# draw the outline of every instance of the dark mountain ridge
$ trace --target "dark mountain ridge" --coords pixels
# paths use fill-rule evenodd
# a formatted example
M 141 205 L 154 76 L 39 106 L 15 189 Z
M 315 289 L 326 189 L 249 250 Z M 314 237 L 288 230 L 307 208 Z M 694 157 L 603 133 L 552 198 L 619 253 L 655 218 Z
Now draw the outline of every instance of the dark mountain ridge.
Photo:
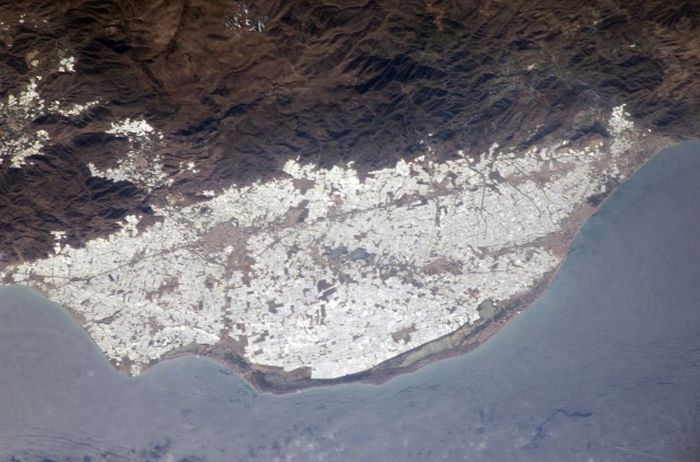
M 33 77 L 43 76 L 36 89 L 44 100 L 79 104 L 100 101 L 79 115 L 39 114 L 25 122 L 4 112 L 0 132 L 5 142 L 32 131 L 46 130 L 51 142 L 23 168 L 14 168 L 6 158 L 0 164 L 0 263 L 39 257 L 52 250 L 48 227 L 64 229 L 71 246 L 115 230 L 125 214 L 149 214 L 151 204 L 203 201 L 199 191 L 275 177 L 286 159 L 297 158 L 326 167 L 351 161 L 360 174 L 427 153 L 429 145 L 436 160 L 452 158 L 460 150 L 475 156 L 495 142 L 519 151 L 539 142 L 570 140 L 579 143 L 607 135 L 603 127 L 612 107 L 624 103 L 636 123 L 659 134 L 685 138 L 698 135 L 700 90 L 700 5 L 693 1 L 541 2 L 461 1 L 266 1 L 254 2 L 178 0 L 148 1 L 0 1 L 0 90 L 4 99 L 21 91 Z M 88 162 L 104 169 L 114 166 L 130 147 L 124 137 L 105 133 L 113 121 L 144 118 L 165 137 L 151 149 L 174 184 L 148 191 L 143 186 L 91 176 Z M 75 56 L 75 72 L 55 72 L 56 60 L 61 56 Z M 198 171 L 184 171 L 181 164 L 193 161 Z

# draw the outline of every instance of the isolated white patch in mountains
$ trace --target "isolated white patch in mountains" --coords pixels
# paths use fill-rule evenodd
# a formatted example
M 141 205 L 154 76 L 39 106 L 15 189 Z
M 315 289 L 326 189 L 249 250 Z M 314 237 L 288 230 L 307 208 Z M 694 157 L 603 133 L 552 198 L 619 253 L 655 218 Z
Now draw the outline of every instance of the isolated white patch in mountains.
M 45 130 L 32 128 L 32 122 L 40 116 L 48 114 L 60 114 L 67 117 L 73 117 L 78 116 L 98 103 L 97 101 L 84 104 L 67 104 L 61 101 L 53 101 L 47 102 L 40 94 L 38 86 L 42 79 L 39 75 L 31 78 L 22 90 L 17 95 L 9 94 L 4 100 L 0 101 L 0 112 L 7 122 L 0 127 L 0 162 L 8 162 L 12 168 L 22 168 L 28 163 L 27 158 L 41 153 L 41 151 L 50 141 L 49 133 Z
M 223 17 L 224 25 L 232 31 L 241 32 L 245 31 L 250 32 L 263 32 L 266 27 L 264 20 L 267 18 L 261 18 L 259 19 L 252 16 L 250 7 L 245 3 L 234 1 L 231 6 L 231 12 Z
M 146 120 L 134 120 L 127 118 L 118 122 L 112 122 L 110 128 L 106 132 L 106 133 L 124 136 L 128 137 L 132 143 L 134 142 L 147 140 L 150 135 L 155 133 L 154 129 Z
M 58 72 L 75 72 L 75 68 L 76 58 L 72 56 L 68 56 L 60 59 L 59 63 Z
M 55 101 L 48 105 L 48 112 L 51 113 L 59 114 L 66 117 L 75 117 L 100 104 L 100 100 L 96 100 L 81 104 L 74 103 L 70 104 L 63 103 L 59 101 Z
M 39 87 L 42 77 L 34 75 L 18 94 L 10 94 L 0 102 L 0 113 L 4 116 L 6 123 L 0 126 L 0 162 L 7 162 L 12 168 L 21 168 L 27 165 L 27 158 L 39 154 L 50 141 L 49 133 L 42 129 L 37 130 L 32 128 L 33 121 L 45 114 L 59 114 L 65 117 L 76 117 L 98 105 L 100 101 L 92 101 L 80 104 L 56 100 L 47 102 L 40 94 Z M 117 161 L 117 166 L 101 170 L 92 163 L 87 164 L 93 175 L 108 178 L 114 181 L 129 181 L 148 190 L 172 184 L 173 180 L 168 178 L 163 169 L 163 158 L 154 149 L 163 138 L 163 134 L 157 131 L 145 120 L 128 118 L 112 123 L 106 133 L 127 137 L 131 146 L 126 155 Z M 76 59 L 72 57 L 64 57 L 59 60 L 58 72 L 73 72 Z
M 118 160 L 116 166 L 103 170 L 90 163 L 88 165 L 92 175 L 106 178 L 116 181 L 128 181 L 143 187 L 150 191 L 158 187 L 171 185 L 173 181 L 163 170 L 163 159 L 161 155 L 154 152 L 156 144 L 163 139 L 163 134 L 154 129 L 147 121 L 127 118 L 118 122 L 113 122 L 106 133 L 122 136 L 128 138 L 130 147 L 126 155 Z
M 39 154 L 41 150 L 49 139 L 48 131 L 42 130 L 38 130 L 33 133 L 34 137 L 21 137 L 5 140 L 0 148 L 0 157 L 9 158 L 10 166 L 16 168 L 21 168 L 25 163 L 26 158 Z
M 24 165 L 28 157 L 39 154 L 41 150 L 49 140 L 48 132 L 44 130 L 15 130 L 14 126 L 26 127 L 33 120 L 44 112 L 45 102 L 41 97 L 37 88 L 41 77 L 33 77 L 17 95 L 9 94 L 0 104 L 0 112 L 4 117 L 6 121 L 0 128 L 0 161 L 9 162 L 11 167 L 20 168 Z

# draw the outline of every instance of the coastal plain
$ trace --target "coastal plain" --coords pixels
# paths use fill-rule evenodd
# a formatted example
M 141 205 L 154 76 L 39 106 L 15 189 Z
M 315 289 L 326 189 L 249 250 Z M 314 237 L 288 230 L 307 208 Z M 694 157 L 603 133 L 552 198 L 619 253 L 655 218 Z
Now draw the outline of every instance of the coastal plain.
M 699 12 L 663 1 L 571 8 L 568 4 L 507 6 L 500 4 L 367 3 L 309 8 L 300 3 L 154 2 L 136 11 L 131 3 L 114 1 L 96 6 L 89 2 L 36 3 L 23 14 L 13 5 L 0 6 L 3 74 L 6 81 L 1 101 L 0 226 L 6 244 L 0 250 L 0 280 L 33 287 L 68 308 L 114 365 L 135 375 L 162 359 L 193 352 L 212 357 L 255 378 L 305 384 L 365 376 L 367 371 L 406 367 L 455 345 L 442 340 L 457 332 L 490 330 L 487 324 L 512 317 L 546 285 L 563 260 L 576 230 L 609 194 L 663 145 L 697 134 L 697 68 L 679 65 L 693 56 Z

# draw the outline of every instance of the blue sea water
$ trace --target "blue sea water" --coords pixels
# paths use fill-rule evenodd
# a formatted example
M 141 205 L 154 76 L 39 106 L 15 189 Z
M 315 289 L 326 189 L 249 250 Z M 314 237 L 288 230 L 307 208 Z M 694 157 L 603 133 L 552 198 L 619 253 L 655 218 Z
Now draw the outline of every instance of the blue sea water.
M 417 461 L 700 461 L 700 142 L 687 142 L 662 151 L 622 186 L 582 228 L 561 271 L 543 297 L 475 351 L 397 378 L 381 386 L 354 384 L 314 389 L 283 396 L 256 393 L 250 386 L 212 361 L 189 357 L 161 363 L 134 380 L 114 371 L 80 327 L 59 307 L 30 290 L 16 287 L 0 288 L 0 461 Z

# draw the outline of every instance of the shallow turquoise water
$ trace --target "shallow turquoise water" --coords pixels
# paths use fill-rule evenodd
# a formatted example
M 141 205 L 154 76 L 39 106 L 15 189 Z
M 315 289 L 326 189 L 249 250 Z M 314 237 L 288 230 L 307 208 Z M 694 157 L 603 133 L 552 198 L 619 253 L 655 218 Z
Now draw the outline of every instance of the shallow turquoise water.
M 545 295 L 480 348 L 464 356 L 440 362 L 378 386 L 353 384 L 305 391 L 281 397 L 257 394 L 251 387 L 210 360 L 183 358 L 160 364 L 135 380 L 114 371 L 79 327 L 59 308 L 28 289 L 0 288 L 0 460 L 37 461 L 117 460 L 218 461 L 328 460 L 333 461 L 587 461 L 700 460 L 700 142 L 679 144 L 662 152 L 626 183 L 582 229 L 561 272 Z

